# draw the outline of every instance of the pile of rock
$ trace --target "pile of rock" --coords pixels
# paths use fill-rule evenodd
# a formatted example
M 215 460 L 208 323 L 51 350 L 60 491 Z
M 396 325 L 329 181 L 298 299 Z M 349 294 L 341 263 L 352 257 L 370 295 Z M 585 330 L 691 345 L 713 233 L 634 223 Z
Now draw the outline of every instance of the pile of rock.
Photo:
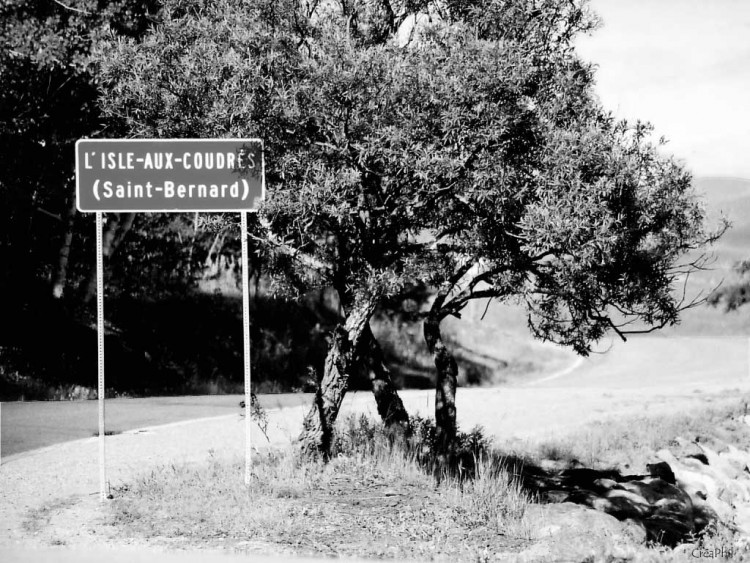
M 678 459 L 668 450 L 662 450 L 657 453 L 658 458 L 673 471 L 676 484 L 688 494 L 696 510 L 733 528 L 739 536 L 750 539 L 750 454 L 731 445 L 724 445 L 720 452 L 700 443 L 678 439 L 681 450 L 690 452 Z
M 750 454 L 730 445 L 722 445 L 711 448 L 701 442 L 678 439 L 674 451 L 680 452 L 679 458 L 666 448 L 656 454 L 660 461 L 647 465 L 648 474 L 639 475 L 623 475 L 613 470 L 596 470 L 579 465 L 562 470 L 544 466 L 532 475 L 527 474 L 525 485 L 538 492 L 541 499 L 549 503 L 584 505 L 614 517 L 627 529 L 628 536 L 672 547 L 695 540 L 704 530 L 723 526 L 736 533 L 736 537 L 750 539 Z
M 561 483 L 570 491 L 564 501 L 587 505 L 611 515 L 631 525 L 642 526 L 649 540 L 663 545 L 674 546 L 693 538 L 710 526 L 724 525 L 736 533 L 738 538 L 750 538 L 750 454 L 730 445 L 723 446 L 720 452 L 701 443 L 678 439 L 679 449 L 682 453 L 679 459 L 666 448 L 656 453 L 659 462 L 647 465 L 648 475 L 625 475 L 611 474 L 603 477 L 600 472 L 582 468 L 565 470 L 561 474 Z

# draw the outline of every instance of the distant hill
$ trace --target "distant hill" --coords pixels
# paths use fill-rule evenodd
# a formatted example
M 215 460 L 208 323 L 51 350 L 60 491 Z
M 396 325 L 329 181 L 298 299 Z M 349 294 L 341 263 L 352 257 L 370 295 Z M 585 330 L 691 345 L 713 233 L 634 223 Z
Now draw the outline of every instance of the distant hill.
M 697 178 L 694 185 L 698 191 L 704 194 L 709 215 L 716 218 L 721 211 L 732 223 L 732 227 L 719 242 L 716 248 L 717 253 L 721 261 L 734 263 L 738 260 L 750 258 L 750 180 L 735 178 Z

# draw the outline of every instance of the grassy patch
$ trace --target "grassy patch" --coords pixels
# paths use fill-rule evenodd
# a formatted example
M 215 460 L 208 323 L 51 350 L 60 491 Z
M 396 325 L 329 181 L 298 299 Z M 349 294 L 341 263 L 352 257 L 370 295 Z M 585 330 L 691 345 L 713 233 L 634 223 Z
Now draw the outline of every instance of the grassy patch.
M 29 534 L 35 534 L 43 530 L 47 529 L 52 518 L 55 513 L 65 510 L 77 504 L 81 500 L 76 498 L 62 498 L 47 502 L 38 508 L 33 509 L 28 512 L 25 519 L 22 524 L 23 530 Z
M 243 483 L 243 461 L 214 459 L 198 465 L 168 465 L 156 469 L 115 493 L 109 522 L 123 535 L 147 538 L 245 550 L 266 546 L 265 550 L 310 555 L 431 559 L 437 556 L 450 560 L 477 560 L 489 553 L 518 550 L 530 542 L 524 515 L 530 500 L 515 479 L 489 457 L 479 459 L 474 465 L 474 479 L 445 475 L 438 482 L 404 443 L 373 432 L 370 440 L 353 448 L 346 438 L 338 442 L 338 454 L 328 463 L 305 461 L 291 451 L 270 452 L 257 456 L 249 488 Z
M 301 458 L 292 450 L 266 452 L 256 457 L 250 486 L 243 484 L 243 460 L 210 458 L 202 464 L 173 464 L 157 468 L 116 492 L 108 519 L 117 536 L 142 538 L 171 545 L 216 547 L 247 552 L 259 551 L 298 555 L 460 561 L 487 561 L 543 546 L 565 553 L 585 553 L 591 542 L 603 550 L 599 560 L 683 560 L 679 550 L 661 552 L 625 542 L 629 555 L 623 559 L 609 552 L 619 532 L 601 532 L 601 537 L 587 527 L 602 520 L 584 518 L 572 535 L 550 536 L 545 506 L 537 503 L 544 493 L 528 485 L 542 475 L 537 465 L 543 460 L 579 461 L 579 466 L 633 468 L 640 474 L 659 448 L 668 447 L 676 453 L 676 436 L 709 444 L 713 441 L 750 447 L 750 429 L 741 419 L 745 409 L 735 401 L 688 414 L 654 418 L 636 418 L 592 426 L 563 440 L 543 444 L 508 458 L 492 448 L 480 429 L 460 434 L 457 452 L 448 470 L 435 462 L 434 425 L 428 420 L 414 418 L 405 432 L 393 432 L 364 417 L 343 420 L 333 442 L 333 456 L 327 464 Z M 699 545 L 732 545 L 736 538 L 721 527 L 702 534 Z
M 750 449 L 750 427 L 741 420 L 747 413 L 747 402 L 734 399 L 721 399 L 714 405 L 691 412 L 668 415 L 635 417 L 624 419 L 614 419 L 593 423 L 582 429 L 558 439 L 542 442 L 528 449 L 526 453 L 536 460 L 551 460 L 571 463 L 578 462 L 587 467 L 619 467 L 625 469 L 645 470 L 646 463 L 654 462 L 654 453 L 667 447 L 678 455 L 680 445 L 675 439 L 680 438 L 690 441 L 697 441 L 710 447 L 726 442 L 742 449 Z

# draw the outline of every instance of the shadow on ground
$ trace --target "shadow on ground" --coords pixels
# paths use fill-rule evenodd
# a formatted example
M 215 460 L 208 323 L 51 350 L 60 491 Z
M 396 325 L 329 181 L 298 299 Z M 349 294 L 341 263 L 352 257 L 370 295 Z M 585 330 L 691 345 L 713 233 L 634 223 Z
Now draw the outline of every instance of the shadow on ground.
M 540 504 L 554 505 L 574 504 L 607 514 L 626 524 L 629 529 L 649 543 L 672 547 L 693 541 L 719 521 L 718 515 L 705 500 L 706 495 L 701 491 L 688 493 L 677 480 L 669 464 L 663 461 L 647 465 L 648 474 L 624 474 L 614 469 L 595 469 L 586 467 L 576 461 L 564 463 L 547 460 L 539 464 L 524 458 L 493 453 L 493 465 L 502 467 L 517 479 L 526 493 Z M 459 456 L 449 464 L 454 468 L 447 472 L 463 480 L 474 478 L 475 457 Z M 707 460 L 700 454 L 692 459 L 697 464 L 708 466 Z
M 672 547 L 699 536 L 717 517 L 708 506 L 695 504 L 688 493 L 676 484 L 675 477 L 668 464 L 662 462 L 648 466 L 649 475 L 624 475 L 615 470 L 599 470 L 579 466 L 561 470 L 551 470 L 513 460 L 509 463 L 515 467 L 514 473 L 519 475 L 525 489 L 542 503 L 557 503 L 568 502 L 586 506 L 607 513 L 621 521 L 627 521 L 644 530 L 648 541 Z

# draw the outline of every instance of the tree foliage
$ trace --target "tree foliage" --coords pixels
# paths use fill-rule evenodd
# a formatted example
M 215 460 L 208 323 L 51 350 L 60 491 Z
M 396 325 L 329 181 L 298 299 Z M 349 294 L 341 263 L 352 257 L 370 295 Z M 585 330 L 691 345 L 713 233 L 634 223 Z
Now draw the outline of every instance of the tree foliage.
M 102 123 L 97 101 L 97 85 L 90 58 L 91 45 L 110 33 L 133 37 L 141 35 L 157 13 L 156 2 L 145 0 L 82 0 L 69 2 L 10 0 L 0 7 L 0 100 L 0 153 L 3 163 L 0 173 L 0 193 L 3 203 L 0 213 L 0 261 L 4 266 L 0 285 L 16 303 L 25 301 L 25 295 L 38 279 L 50 281 L 58 264 L 58 254 L 74 221 L 74 143 L 78 138 L 99 134 Z
M 649 126 L 617 122 L 600 107 L 592 92 L 593 69 L 578 58 L 572 40 L 597 25 L 584 3 L 555 0 L 389 1 L 384 0 L 304 1 L 295 0 L 225 1 L 167 1 L 163 24 L 141 42 L 121 40 L 104 45 L 99 54 L 104 110 L 111 131 L 131 137 L 259 137 L 265 140 L 268 195 L 254 233 L 285 290 L 331 286 L 338 291 L 346 319 L 334 334 L 317 404 L 307 421 L 333 422 L 374 307 L 407 288 L 427 283 L 438 289 L 427 319 L 426 336 L 434 351 L 445 402 L 452 402 L 451 359 L 439 335 L 439 322 L 474 298 L 519 299 L 528 307 L 530 328 L 538 337 L 569 345 L 582 354 L 610 328 L 623 333 L 623 323 L 639 322 L 658 327 L 676 322 L 682 304 L 673 284 L 697 264 L 677 265 L 678 257 L 712 239 L 704 230 L 702 207 L 690 188 L 690 175 L 649 141 Z

